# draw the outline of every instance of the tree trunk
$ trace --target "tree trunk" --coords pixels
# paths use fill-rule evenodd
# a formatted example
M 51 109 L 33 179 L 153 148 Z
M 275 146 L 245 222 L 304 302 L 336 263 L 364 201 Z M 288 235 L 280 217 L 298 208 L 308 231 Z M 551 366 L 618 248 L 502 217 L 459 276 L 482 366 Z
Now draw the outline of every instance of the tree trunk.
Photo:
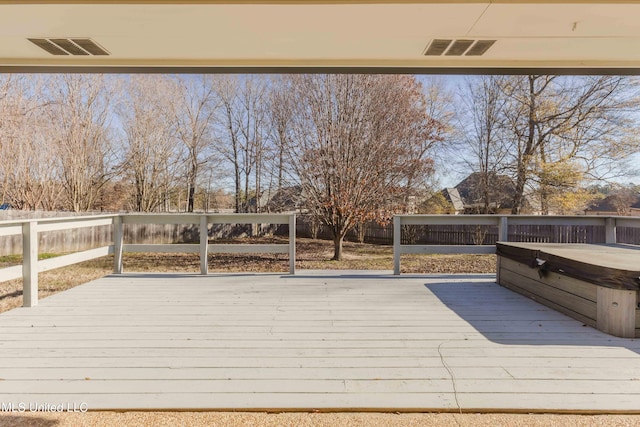
M 364 222 L 360 222 L 356 225 L 355 229 L 357 234 L 357 239 L 359 243 L 364 243 L 366 232 L 365 224 Z
M 241 206 L 241 186 L 240 169 L 236 158 L 234 165 L 234 170 L 235 192 L 235 213 L 242 213 Z
M 244 178 L 245 182 L 244 183 L 245 185 L 243 197 L 243 212 L 251 212 L 250 200 L 249 191 L 249 187 L 250 173 L 245 171 Z M 248 171 L 248 168 L 245 164 L 245 169 Z
M 529 86 L 528 127 L 525 146 L 522 152 L 521 157 L 518 161 L 517 179 L 515 193 L 513 203 L 512 214 L 520 214 L 524 200 L 524 191 L 527 178 L 527 174 L 531 159 L 536 149 L 534 142 L 536 127 L 536 114 L 537 108 L 535 90 L 535 84 L 536 76 L 528 76 Z
M 490 214 L 490 208 L 489 185 L 489 174 L 488 169 L 485 163 L 485 170 L 483 171 L 481 176 L 482 180 L 482 192 L 483 192 L 482 196 L 484 204 L 483 214 Z
M 523 204 L 524 190 L 526 182 L 526 166 L 521 163 L 518 166 L 515 192 L 513 200 L 512 211 L 511 213 L 514 215 L 519 215 Z
M 284 152 L 285 148 L 283 144 L 279 149 L 279 155 L 278 176 L 278 191 L 279 193 L 282 189 L 283 183 L 283 179 L 284 157 Z
M 540 198 L 541 214 L 544 215 L 549 215 L 549 190 L 547 185 L 543 183 L 540 188 Z
M 332 260 L 339 261 L 342 259 L 343 240 L 343 236 L 334 233 L 334 239 L 333 237 L 334 247 L 334 255 L 332 259 Z
M 188 198 L 188 204 L 187 211 L 191 213 L 192 212 L 194 211 L 194 201 L 195 191 L 195 187 L 194 185 L 190 185 L 189 189 Z
M 198 168 L 197 153 L 192 151 L 191 156 L 191 161 L 190 170 L 188 176 L 188 183 L 189 187 L 188 192 L 188 203 L 187 212 L 194 212 L 194 205 L 195 193 L 197 182 L 198 172 L 199 174 Z

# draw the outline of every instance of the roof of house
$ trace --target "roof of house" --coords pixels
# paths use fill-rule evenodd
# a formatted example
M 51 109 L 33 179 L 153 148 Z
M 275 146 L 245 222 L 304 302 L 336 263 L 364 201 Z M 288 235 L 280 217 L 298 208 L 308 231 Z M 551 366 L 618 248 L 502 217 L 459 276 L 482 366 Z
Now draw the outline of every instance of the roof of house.
M 455 188 L 447 188 L 443 191 L 443 195 L 451 202 L 453 206 L 456 211 L 460 211 L 464 210 L 464 203 L 457 189 Z
M 605 212 L 616 212 L 617 210 L 612 204 L 613 199 L 610 195 L 604 199 L 595 201 L 590 204 L 587 208 L 588 211 Z
M 513 205 L 513 196 L 515 192 L 515 184 L 509 176 L 492 173 L 488 173 L 489 204 L 494 207 L 505 208 L 510 209 Z M 455 187 L 464 203 L 465 206 L 476 206 L 484 203 L 484 198 L 482 188 L 482 173 L 474 172 L 468 176 Z
M 587 207 L 586 211 L 601 212 L 613 212 L 615 213 L 619 211 L 618 206 L 616 206 L 616 201 L 619 196 L 616 194 L 612 194 L 603 199 L 594 201 Z M 635 202 L 634 202 L 627 207 L 634 209 L 640 209 L 640 195 L 638 195 Z
M 268 208 L 269 210 L 274 212 L 298 210 L 302 204 L 303 195 L 302 194 L 302 187 L 298 185 L 288 187 L 285 187 L 270 194 L 269 195 L 266 191 L 261 198 L 261 205 Z

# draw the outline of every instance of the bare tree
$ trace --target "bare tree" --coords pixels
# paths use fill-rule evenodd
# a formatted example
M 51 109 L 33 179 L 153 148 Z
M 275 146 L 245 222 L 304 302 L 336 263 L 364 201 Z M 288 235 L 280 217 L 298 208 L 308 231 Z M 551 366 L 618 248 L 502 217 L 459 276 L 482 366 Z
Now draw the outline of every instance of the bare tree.
M 218 117 L 218 130 L 217 137 L 221 153 L 232 166 L 235 191 L 235 208 L 237 212 L 259 211 L 264 163 L 270 128 L 270 122 L 267 114 L 268 88 L 267 80 L 260 76 L 221 76 L 218 80 L 217 92 L 220 100 L 221 106 Z M 252 200 L 255 200 L 255 206 L 252 206 Z
M 276 181 L 276 190 L 273 192 L 281 192 L 285 182 L 285 152 L 290 143 L 291 135 L 292 106 L 290 100 L 289 93 L 288 80 L 278 77 L 273 79 L 272 78 L 270 96 L 268 102 L 268 112 L 272 128 L 271 137 L 272 149 L 270 181 L 269 189 L 271 194 L 272 185 L 274 178 Z
M 104 186 L 115 173 L 114 167 L 115 155 L 112 138 L 109 133 L 110 108 L 113 97 L 113 92 L 102 75 L 84 75 L 74 74 L 51 77 L 51 96 L 52 104 L 49 111 L 52 128 L 51 138 L 56 150 L 55 162 L 60 174 L 59 179 L 63 190 L 67 208 L 73 211 L 84 211 L 93 209 L 96 201 L 99 197 Z
M 244 166 L 243 164 L 245 191 L 245 211 L 251 211 L 260 212 L 261 207 L 262 179 L 269 129 L 268 115 L 266 111 L 268 91 L 266 78 L 260 76 L 246 76 L 240 93 L 241 107 L 237 117 L 245 124 L 240 127 L 243 142 L 242 147 L 244 154 Z M 251 181 L 253 181 L 255 205 L 253 209 L 250 205 Z
M 125 98 L 122 102 L 118 111 L 124 132 L 122 173 L 130 179 L 134 187 L 133 206 L 137 212 L 151 212 L 164 206 L 172 184 L 177 180 L 182 159 L 181 146 L 177 144 L 171 125 L 166 119 L 166 114 L 174 100 L 173 85 L 163 76 L 138 75 L 129 77 L 124 87 Z
M 0 76 L 0 157 L 3 162 L 0 172 L 0 204 L 8 202 L 15 208 L 31 210 L 40 209 L 53 209 L 57 206 L 60 187 L 55 179 L 55 168 L 51 166 L 52 150 L 48 142 L 49 124 L 43 114 L 48 102 L 43 96 L 42 85 L 46 80 L 42 76 L 12 75 Z
M 412 76 L 343 75 L 292 75 L 291 79 L 294 135 L 288 146 L 289 161 L 302 186 L 307 208 L 332 229 L 334 244 L 334 260 L 341 259 L 343 238 L 356 224 L 371 220 L 386 221 L 392 213 L 403 209 L 410 186 L 431 173 L 432 162 L 426 155 L 430 146 L 439 140 L 441 125 L 426 114 L 427 108 L 422 88 Z
M 503 91 L 506 77 L 498 76 L 480 76 L 467 79 L 465 89 L 462 93 L 462 104 L 466 107 L 459 127 L 464 130 L 462 141 L 464 151 L 468 151 L 472 157 L 465 159 L 466 166 L 473 171 L 479 173 L 479 187 L 474 190 L 480 197 L 478 201 L 483 206 L 480 213 L 486 214 L 491 212 L 491 207 L 502 195 L 496 194 L 497 183 L 496 178 L 505 166 L 507 155 L 507 143 L 505 139 L 504 124 L 504 117 L 507 98 Z
M 217 82 L 217 94 L 221 102 L 220 114 L 216 122 L 221 126 L 216 138 L 219 140 L 218 148 L 223 156 L 231 163 L 233 169 L 234 195 L 234 207 L 236 213 L 242 212 L 243 201 L 242 196 L 242 187 L 241 174 L 242 168 L 241 153 L 240 130 L 235 117 L 237 98 L 239 89 L 237 79 L 226 76 L 222 76 Z
M 10 146 L 11 138 L 15 131 L 13 130 L 14 126 L 12 118 L 14 109 L 12 108 L 10 98 L 10 90 L 13 86 L 12 83 L 13 75 L 0 75 L 0 157 L 5 164 L 0 169 L 0 181 L 1 185 L 0 190 L 0 204 L 4 204 L 8 202 L 10 185 L 11 168 L 14 164 L 10 160 L 10 154 L 12 150 Z
M 193 212 L 196 189 L 202 168 L 210 159 L 210 149 L 212 145 L 212 128 L 215 111 L 217 107 L 212 76 L 202 75 L 204 76 L 177 76 L 173 78 L 174 88 L 173 92 L 174 98 L 166 118 L 171 122 L 178 140 L 185 146 L 187 153 L 187 170 L 186 174 L 187 188 L 187 212 Z

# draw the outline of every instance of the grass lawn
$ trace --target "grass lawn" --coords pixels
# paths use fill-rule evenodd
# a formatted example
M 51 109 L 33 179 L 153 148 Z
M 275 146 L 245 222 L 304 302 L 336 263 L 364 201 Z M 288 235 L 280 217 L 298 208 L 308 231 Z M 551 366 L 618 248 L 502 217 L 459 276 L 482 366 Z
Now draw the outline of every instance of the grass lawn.
M 333 245 L 331 241 L 327 241 L 298 238 L 297 243 L 296 269 L 357 270 L 393 270 L 393 251 L 391 246 L 386 246 L 345 242 L 343 248 L 343 260 L 337 261 L 329 260 L 333 255 Z M 402 255 L 402 273 L 495 273 L 495 255 Z M 113 268 L 113 256 L 108 256 L 39 274 L 39 299 L 104 276 L 111 273 Z M 243 255 L 209 254 L 209 272 L 288 272 L 289 267 L 288 254 L 249 254 Z M 133 253 L 123 256 L 124 271 L 133 272 L 188 272 L 193 273 L 201 271 L 198 254 L 179 254 Z M 22 280 L 15 280 L 0 283 L 0 313 L 22 305 Z M 0 268 L 20 264 L 21 256 L 2 256 L 0 260 Z M 242 239 L 241 243 L 287 243 L 286 239 L 275 238 L 263 239 Z M 50 258 L 57 254 L 40 254 L 39 259 Z M 226 241 L 216 241 L 216 243 L 233 243 Z

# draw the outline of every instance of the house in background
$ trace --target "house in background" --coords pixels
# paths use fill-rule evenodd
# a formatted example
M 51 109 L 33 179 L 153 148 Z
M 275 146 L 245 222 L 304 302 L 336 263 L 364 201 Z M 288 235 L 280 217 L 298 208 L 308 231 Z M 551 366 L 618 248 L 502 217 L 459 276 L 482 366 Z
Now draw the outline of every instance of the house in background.
M 585 215 L 617 216 L 631 216 L 640 217 L 640 194 L 628 196 L 617 194 L 612 194 L 601 200 L 594 201 L 585 211 Z
M 301 185 L 295 185 L 293 186 L 287 186 L 273 192 L 267 191 L 263 192 L 259 200 L 261 212 L 301 212 L 304 204 L 304 199 Z M 255 197 L 252 203 L 255 204 Z
M 454 187 L 443 190 L 441 194 L 451 205 L 455 214 L 480 214 L 484 213 L 495 214 L 510 214 L 513 206 L 513 199 L 515 192 L 515 184 L 511 178 L 505 175 L 501 175 L 492 173 L 487 176 L 488 191 L 484 192 L 483 177 L 481 173 L 477 172 L 468 176 Z M 530 210 L 529 204 L 525 202 L 526 206 L 525 209 Z

